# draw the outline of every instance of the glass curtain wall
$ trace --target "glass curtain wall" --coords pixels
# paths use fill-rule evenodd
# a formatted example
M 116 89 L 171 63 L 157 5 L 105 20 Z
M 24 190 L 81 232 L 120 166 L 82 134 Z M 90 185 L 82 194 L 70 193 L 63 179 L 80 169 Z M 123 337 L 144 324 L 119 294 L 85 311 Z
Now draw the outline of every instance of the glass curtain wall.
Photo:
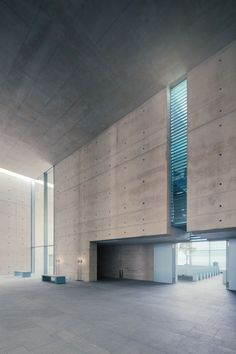
M 187 191 L 187 80 L 184 80 L 170 89 L 170 157 L 171 179 L 171 197 L 170 210 L 171 224 L 175 227 L 179 227 L 185 229 L 186 225 L 187 205 L 187 199 L 186 195 Z
M 178 265 L 182 265 L 203 266 L 212 266 L 217 262 L 221 271 L 226 270 L 226 241 L 212 241 L 210 242 L 196 242 L 182 243 L 178 244 Z
M 32 272 L 37 275 L 48 274 L 54 274 L 54 186 L 53 179 L 54 181 L 53 168 L 51 168 L 36 180 L 32 182 Z
M 53 274 L 54 272 L 54 171 L 52 167 L 47 173 L 47 186 L 48 184 L 47 193 L 47 205 L 48 203 L 47 212 L 47 268 L 48 274 Z

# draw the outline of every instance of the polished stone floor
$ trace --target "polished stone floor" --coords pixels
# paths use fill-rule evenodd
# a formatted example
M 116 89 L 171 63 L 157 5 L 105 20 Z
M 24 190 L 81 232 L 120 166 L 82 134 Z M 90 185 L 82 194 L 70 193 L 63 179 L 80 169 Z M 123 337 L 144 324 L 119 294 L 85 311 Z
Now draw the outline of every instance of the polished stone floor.
M 210 353 L 215 354 L 236 353 L 236 294 L 225 290 L 220 276 L 195 283 L 183 282 L 173 285 L 159 285 L 152 283 L 129 281 L 102 281 L 95 283 L 72 282 L 65 285 L 58 285 L 42 283 L 37 279 L 17 279 L 9 277 L 0 277 L 0 353 L 22 353 L 105 354 L 113 353 L 118 354 L 183 354 L 187 353 L 201 354 Z

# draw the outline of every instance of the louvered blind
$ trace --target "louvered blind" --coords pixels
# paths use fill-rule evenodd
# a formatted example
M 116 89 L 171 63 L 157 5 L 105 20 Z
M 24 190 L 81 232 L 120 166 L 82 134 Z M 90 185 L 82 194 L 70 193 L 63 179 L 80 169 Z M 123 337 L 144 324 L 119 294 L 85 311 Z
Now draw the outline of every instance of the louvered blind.
M 187 188 L 187 79 L 174 86 L 170 91 L 170 147 L 171 181 L 171 224 L 176 227 L 185 227 L 186 223 L 187 205 L 187 200 L 186 196 Z

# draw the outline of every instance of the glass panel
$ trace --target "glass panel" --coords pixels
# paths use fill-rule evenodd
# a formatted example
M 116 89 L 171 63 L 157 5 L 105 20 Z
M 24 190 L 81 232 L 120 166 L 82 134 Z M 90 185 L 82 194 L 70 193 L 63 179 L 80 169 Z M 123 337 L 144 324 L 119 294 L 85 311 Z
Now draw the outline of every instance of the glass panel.
M 171 224 L 176 227 L 181 227 L 185 228 L 186 225 L 187 203 L 186 193 L 187 189 L 187 79 L 170 89 L 170 152 L 171 174 Z
M 44 244 L 44 191 L 43 176 L 42 176 L 36 181 L 35 182 L 35 195 L 34 199 L 35 205 L 35 217 L 34 215 L 35 221 L 35 246 L 43 246 Z
M 35 250 L 35 274 L 38 276 L 42 276 L 40 275 L 44 274 L 44 248 L 42 247 L 36 247 Z
M 54 202 L 53 167 L 50 170 L 46 172 L 35 181 L 32 186 L 32 270 L 35 269 L 35 273 L 38 275 L 46 273 L 54 274 Z
M 54 272 L 54 248 L 53 246 L 49 246 L 48 249 L 48 263 L 47 261 L 48 267 L 48 274 L 53 274 Z
M 221 271 L 226 270 L 226 241 L 212 241 L 210 242 L 194 242 L 182 243 L 178 244 L 178 265 L 202 266 L 212 266 L 217 263 Z
M 216 242 L 210 242 L 210 258 L 211 256 L 210 263 L 212 264 L 216 261 L 219 265 L 221 271 L 226 270 L 226 241 L 218 241 Z
M 48 209 L 47 207 L 48 213 L 48 244 L 49 246 L 54 244 L 54 201 L 54 183 L 53 168 L 48 171 L 48 179 L 47 177 L 48 183 Z

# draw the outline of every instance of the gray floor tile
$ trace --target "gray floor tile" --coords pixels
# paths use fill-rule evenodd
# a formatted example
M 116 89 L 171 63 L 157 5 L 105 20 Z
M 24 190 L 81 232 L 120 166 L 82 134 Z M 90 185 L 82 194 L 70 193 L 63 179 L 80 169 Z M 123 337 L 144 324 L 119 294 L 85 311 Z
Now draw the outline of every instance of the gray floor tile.
M 187 282 L 179 283 L 171 286 L 159 285 L 154 283 L 131 281 L 103 281 L 91 283 L 73 282 L 60 286 L 41 283 L 39 279 L 16 279 L 12 277 L 0 277 L 0 354 L 24 354 L 28 353 L 41 354 L 133 354 L 214 354 L 236 353 L 236 294 L 225 290 L 221 277 L 217 277 L 194 283 Z

